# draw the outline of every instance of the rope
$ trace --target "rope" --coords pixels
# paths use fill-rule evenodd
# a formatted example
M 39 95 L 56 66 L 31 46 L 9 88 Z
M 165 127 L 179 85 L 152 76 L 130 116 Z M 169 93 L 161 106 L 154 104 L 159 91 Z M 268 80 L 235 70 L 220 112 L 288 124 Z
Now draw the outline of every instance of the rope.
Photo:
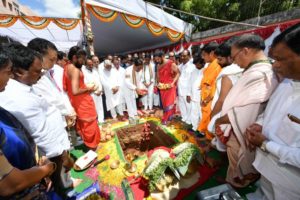
M 146 2 L 148 3 L 158 7 L 162 9 L 166 9 L 174 11 L 188 15 L 192 16 L 197 17 L 208 20 L 213 21 L 225 23 L 234 24 L 243 25 L 247 26 L 256 27 L 262 28 L 266 26 L 263 26 L 252 24 L 240 22 L 236 22 L 227 20 L 218 19 L 204 16 L 195 14 L 194 13 L 190 13 L 180 10 L 172 8 L 157 4 L 150 2 Z

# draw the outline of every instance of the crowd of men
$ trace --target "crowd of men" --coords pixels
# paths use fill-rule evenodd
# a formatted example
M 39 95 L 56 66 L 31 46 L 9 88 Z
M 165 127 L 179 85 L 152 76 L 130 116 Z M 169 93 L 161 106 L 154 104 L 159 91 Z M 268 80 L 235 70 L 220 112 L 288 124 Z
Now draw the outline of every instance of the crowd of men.
M 161 51 L 156 51 L 153 55 L 145 53 L 123 56 L 108 55 L 101 63 L 96 55 L 88 56 L 84 50 L 76 46 L 72 47 L 67 54 L 59 51 L 54 44 L 44 39 L 36 38 L 29 42 L 27 46 L 14 42 L 1 45 L 0 64 L 0 198 L 42 198 L 51 182 L 47 176 L 51 178 L 55 191 L 60 194 L 62 188 L 72 187 L 73 183 L 68 174 L 74 163 L 73 159 L 69 156 L 69 149 L 81 139 L 88 148 L 97 151 L 98 143 L 102 140 L 99 125 L 103 124 L 110 117 L 116 120 L 134 122 L 139 116 L 154 113 L 154 108 L 163 110 L 162 123 L 166 125 L 170 124 L 175 114 L 179 114 L 182 122 L 190 125 L 195 137 L 209 139 L 213 147 L 222 152 L 226 152 L 229 162 L 226 181 L 235 187 L 242 188 L 260 179 L 260 188 L 264 199 L 299 199 L 300 165 L 300 24 L 296 24 L 283 32 L 274 39 L 268 55 L 264 54 L 265 45 L 262 38 L 252 33 L 230 38 L 221 44 L 213 42 L 207 44 L 192 57 L 190 50 L 185 50 L 177 57 L 173 51 L 166 55 Z M 41 158 L 37 165 L 36 152 Z M 41 180 L 45 180 L 43 189 L 41 189 Z M 80 138 L 76 139 L 75 129 Z

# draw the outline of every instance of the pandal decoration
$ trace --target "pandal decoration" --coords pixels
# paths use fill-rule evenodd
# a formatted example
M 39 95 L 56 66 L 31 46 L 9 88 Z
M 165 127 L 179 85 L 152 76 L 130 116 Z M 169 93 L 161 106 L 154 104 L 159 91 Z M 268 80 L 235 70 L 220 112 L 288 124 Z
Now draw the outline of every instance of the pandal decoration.
M 144 176 L 149 179 L 149 191 L 152 192 L 156 190 L 163 191 L 165 187 L 168 187 L 174 180 L 174 176 L 179 180 L 180 178 L 185 176 L 188 170 L 190 164 L 195 157 L 200 164 L 204 164 L 204 160 L 200 153 L 199 149 L 193 144 L 188 142 L 185 142 L 178 145 L 172 149 L 167 149 L 169 148 L 162 147 L 155 149 L 148 159 L 149 160 L 144 171 Z M 173 177 L 166 173 L 169 168 L 174 175 Z

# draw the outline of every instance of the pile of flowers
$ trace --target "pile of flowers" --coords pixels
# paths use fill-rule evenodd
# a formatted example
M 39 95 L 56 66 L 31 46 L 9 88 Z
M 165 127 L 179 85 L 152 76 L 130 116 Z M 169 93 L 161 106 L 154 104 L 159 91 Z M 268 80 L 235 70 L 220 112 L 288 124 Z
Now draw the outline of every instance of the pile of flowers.
M 149 181 L 149 188 L 150 192 L 155 191 L 153 190 L 159 189 L 157 187 L 162 180 L 167 177 L 166 174 L 166 170 L 169 168 L 176 178 L 179 179 L 185 175 L 192 160 L 194 157 L 198 160 L 200 164 L 204 163 L 203 157 L 202 157 L 198 148 L 193 144 L 188 142 L 184 142 L 171 149 L 164 147 L 160 147 L 155 149 L 148 154 L 148 161 L 145 169 L 143 174 Z M 166 182 L 170 185 L 170 181 L 163 181 L 164 183 Z

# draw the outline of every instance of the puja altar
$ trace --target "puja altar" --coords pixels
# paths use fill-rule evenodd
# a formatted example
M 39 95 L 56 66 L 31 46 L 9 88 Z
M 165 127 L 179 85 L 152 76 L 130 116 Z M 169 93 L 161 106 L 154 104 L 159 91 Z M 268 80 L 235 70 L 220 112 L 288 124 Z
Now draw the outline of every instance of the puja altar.
M 83 193 L 90 187 L 96 184 L 99 190 L 99 196 L 87 198 L 90 199 L 173 199 L 182 199 L 196 188 L 201 185 L 211 177 L 216 170 L 204 164 L 203 155 L 203 150 L 194 137 L 186 129 L 180 122 L 172 122 L 169 126 L 165 126 L 160 123 L 160 119 L 153 117 L 141 118 L 137 124 L 129 124 L 129 122 L 119 122 L 109 121 L 101 127 L 101 137 L 107 140 L 100 143 L 97 150 L 98 160 L 108 157 L 110 158 L 95 166 L 82 171 L 78 171 L 72 170 L 70 175 L 74 178 L 83 179 L 82 183 L 73 190 L 78 194 Z M 83 150 L 77 148 L 72 151 L 72 155 L 78 158 L 84 154 Z

